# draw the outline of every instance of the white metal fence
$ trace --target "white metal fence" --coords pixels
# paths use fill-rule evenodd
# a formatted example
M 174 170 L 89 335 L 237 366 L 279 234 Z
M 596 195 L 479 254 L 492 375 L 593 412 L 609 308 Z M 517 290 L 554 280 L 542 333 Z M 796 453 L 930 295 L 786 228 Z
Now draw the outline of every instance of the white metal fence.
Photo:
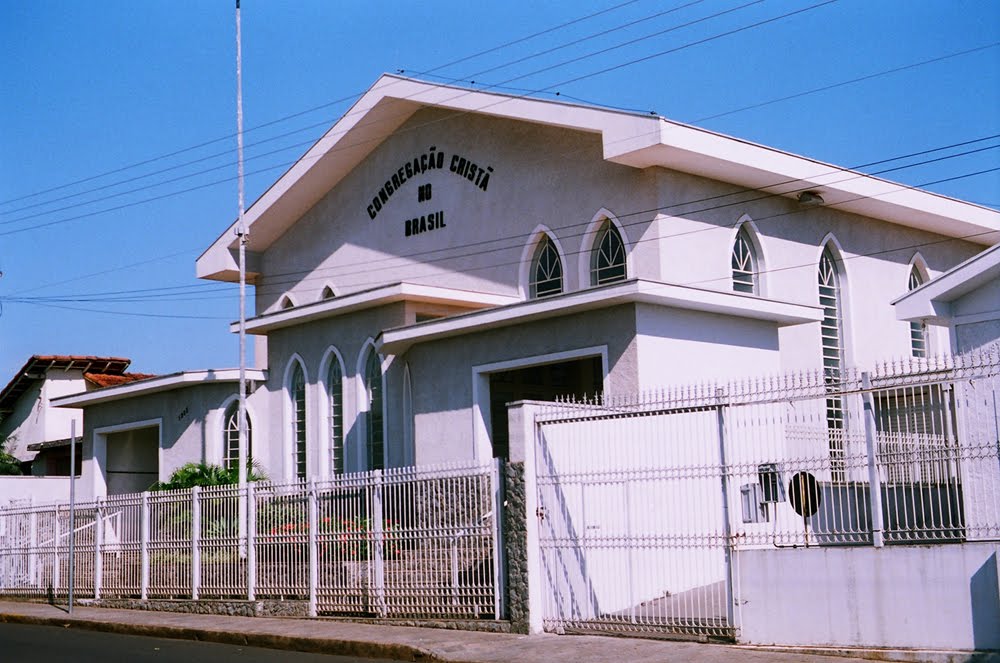
M 429 618 L 498 618 L 500 614 L 497 513 L 498 467 L 494 464 L 404 468 L 345 475 L 327 481 L 290 484 L 252 483 L 243 489 L 227 486 L 112 496 L 76 507 L 74 595 L 101 598 L 281 599 L 307 601 L 310 614 L 347 614 L 363 616 Z M 0 510 L 0 596 L 38 596 L 66 594 L 69 563 L 69 512 L 66 505 L 36 506 L 28 504 Z
M 667 390 L 642 397 L 584 403 L 561 403 L 544 409 L 537 418 L 536 464 L 540 510 L 540 548 L 546 588 L 545 624 L 548 629 L 582 628 L 676 632 L 731 636 L 738 626 L 739 578 L 734 553 L 742 549 L 865 545 L 934 544 L 1000 539 L 1000 356 L 996 347 L 975 354 L 883 364 L 869 373 L 845 371 L 835 383 L 821 371 L 722 384 L 705 384 Z M 831 399 L 836 401 L 838 418 L 830 420 Z

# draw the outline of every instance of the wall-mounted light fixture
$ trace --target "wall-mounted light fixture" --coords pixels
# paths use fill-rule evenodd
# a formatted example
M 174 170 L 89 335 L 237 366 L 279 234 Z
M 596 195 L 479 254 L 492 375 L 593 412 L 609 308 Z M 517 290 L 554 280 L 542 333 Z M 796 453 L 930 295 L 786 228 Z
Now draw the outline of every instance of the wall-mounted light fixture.
M 811 191 L 804 191 L 799 194 L 797 199 L 800 205 L 808 207 L 822 206 L 825 201 L 819 193 Z

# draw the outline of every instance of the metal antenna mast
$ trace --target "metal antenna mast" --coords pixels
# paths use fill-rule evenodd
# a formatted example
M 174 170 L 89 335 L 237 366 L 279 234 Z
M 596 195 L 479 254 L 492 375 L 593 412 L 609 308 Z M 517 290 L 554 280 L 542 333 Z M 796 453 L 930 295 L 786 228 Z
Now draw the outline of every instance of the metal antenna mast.
M 239 217 L 236 231 L 239 245 L 239 395 L 238 418 L 238 486 L 244 488 L 247 481 L 247 464 L 248 458 L 246 420 L 246 279 L 245 246 L 247 242 L 247 234 L 244 222 L 244 163 L 242 93 L 241 41 L 240 0 L 236 0 L 236 63 L 237 85 L 237 133 L 238 155 L 238 197 Z

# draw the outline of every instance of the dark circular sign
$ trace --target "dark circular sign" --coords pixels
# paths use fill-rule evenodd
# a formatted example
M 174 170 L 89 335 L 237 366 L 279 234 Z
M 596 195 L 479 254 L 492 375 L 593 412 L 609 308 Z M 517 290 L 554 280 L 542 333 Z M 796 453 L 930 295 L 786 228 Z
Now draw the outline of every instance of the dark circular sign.
M 814 515 L 819 508 L 821 497 L 819 486 L 815 477 L 810 472 L 799 472 L 792 476 L 789 486 L 789 500 L 792 507 L 799 515 L 806 517 Z

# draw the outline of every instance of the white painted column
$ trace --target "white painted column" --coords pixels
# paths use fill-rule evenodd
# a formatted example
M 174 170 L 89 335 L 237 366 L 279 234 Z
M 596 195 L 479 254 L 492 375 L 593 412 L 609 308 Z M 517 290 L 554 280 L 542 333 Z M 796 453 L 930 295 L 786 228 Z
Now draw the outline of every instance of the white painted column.
M 194 486 L 191 491 L 191 574 L 192 600 L 198 600 L 199 596 L 200 580 L 200 541 L 201 521 L 200 486 Z
M 96 503 L 95 515 L 94 556 L 94 599 L 97 600 L 101 598 L 101 589 L 103 581 L 103 555 L 102 551 L 104 539 L 104 519 L 105 515 L 104 502 L 103 498 L 97 498 Z
M 541 633 L 544 627 L 544 593 L 546 589 L 542 572 L 539 531 L 539 519 L 543 516 L 539 509 L 538 493 L 536 477 L 536 453 L 538 438 L 536 416 L 540 408 L 537 404 L 529 402 L 519 402 L 508 406 L 509 436 L 509 455 L 511 462 L 524 462 L 526 541 L 526 564 L 528 579 L 528 591 L 527 604 L 529 628 L 531 633 Z
M 149 491 L 142 493 L 141 500 L 140 523 L 140 598 L 145 601 L 148 597 L 149 579 L 149 548 L 150 526 L 149 503 Z
M 246 510 L 247 517 L 246 526 L 246 567 L 247 597 L 249 601 L 255 600 L 256 582 L 256 533 L 257 515 L 255 489 L 255 482 L 248 482 L 245 488 Z
M 873 547 L 880 548 L 884 546 L 883 512 L 881 484 L 877 461 L 877 453 L 875 435 L 875 422 L 873 396 L 871 390 L 870 373 L 862 372 L 862 379 L 864 422 L 868 469 L 870 500 L 870 523 Z
M 376 470 L 373 475 L 372 510 L 371 518 L 373 557 L 373 588 L 376 600 L 377 612 L 380 617 L 386 617 L 386 611 L 384 561 L 384 541 L 383 474 L 382 470 Z
M 308 483 L 308 568 L 309 616 L 313 617 L 317 616 L 318 566 L 317 530 L 319 521 L 318 514 L 318 500 L 314 480 L 310 479 Z

